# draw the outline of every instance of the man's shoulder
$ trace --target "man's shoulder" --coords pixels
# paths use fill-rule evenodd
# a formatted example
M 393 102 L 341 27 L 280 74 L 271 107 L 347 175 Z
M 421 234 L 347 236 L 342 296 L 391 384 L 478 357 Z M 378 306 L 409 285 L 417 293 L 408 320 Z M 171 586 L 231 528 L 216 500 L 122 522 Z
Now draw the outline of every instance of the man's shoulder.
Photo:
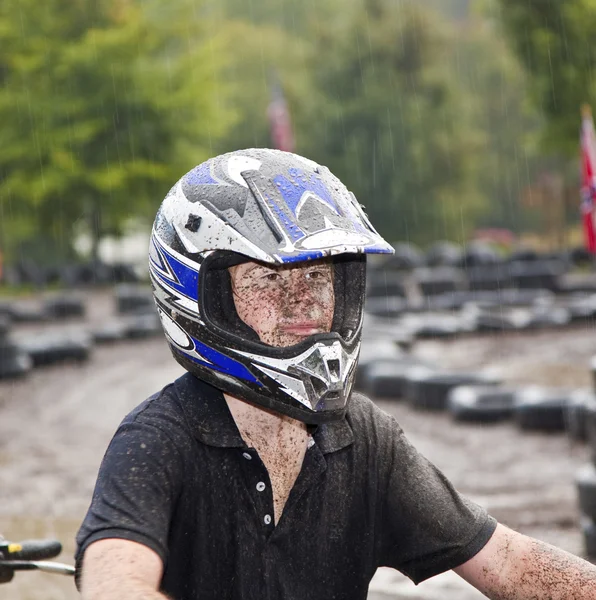
M 170 383 L 138 405 L 124 418 L 122 425 L 140 422 L 158 427 L 170 427 L 175 426 L 188 428 L 189 422 L 193 420 L 194 413 L 200 408 L 202 404 L 214 401 L 218 393 L 216 389 L 201 381 L 189 373 L 185 373 L 181 377 Z
M 350 401 L 346 417 L 354 433 L 356 439 L 362 441 L 368 445 L 372 443 L 376 445 L 399 439 L 403 432 L 399 424 L 394 417 L 384 411 L 378 406 L 368 397 L 358 392 L 353 392 Z
M 382 410 L 369 398 L 360 392 L 354 391 L 351 396 L 348 408 L 347 415 L 350 420 L 357 423 L 363 423 L 384 422 L 388 420 L 392 420 L 392 417 Z

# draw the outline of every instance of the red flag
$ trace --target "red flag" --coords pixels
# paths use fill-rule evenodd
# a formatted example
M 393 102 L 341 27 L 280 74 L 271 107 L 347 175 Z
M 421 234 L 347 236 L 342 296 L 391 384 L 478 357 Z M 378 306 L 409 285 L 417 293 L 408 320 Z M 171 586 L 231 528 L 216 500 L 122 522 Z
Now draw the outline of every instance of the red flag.
M 596 253 L 596 235 L 594 221 L 596 201 L 596 138 L 591 111 L 588 106 L 584 106 L 582 110 L 581 143 L 582 161 L 581 211 L 582 215 L 585 244 L 586 249 L 592 253 Z
M 281 87 L 276 77 L 272 77 L 271 92 L 271 101 L 268 107 L 268 114 L 271 130 L 271 138 L 274 148 L 290 152 L 294 152 L 294 140 L 289 112 Z

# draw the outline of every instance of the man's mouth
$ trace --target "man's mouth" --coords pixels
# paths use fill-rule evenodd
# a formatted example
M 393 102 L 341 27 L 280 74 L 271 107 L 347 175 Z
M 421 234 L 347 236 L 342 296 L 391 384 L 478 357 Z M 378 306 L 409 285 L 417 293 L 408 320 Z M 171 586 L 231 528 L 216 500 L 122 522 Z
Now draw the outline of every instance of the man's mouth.
M 323 333 L 324 330 L 319 323 L 310 321 L 304 321 L 306 322 L 301 322 L 283 325 L 279 328 L 285 333 L 301 336 L 306 336 L 313 335 L 319 333 Z

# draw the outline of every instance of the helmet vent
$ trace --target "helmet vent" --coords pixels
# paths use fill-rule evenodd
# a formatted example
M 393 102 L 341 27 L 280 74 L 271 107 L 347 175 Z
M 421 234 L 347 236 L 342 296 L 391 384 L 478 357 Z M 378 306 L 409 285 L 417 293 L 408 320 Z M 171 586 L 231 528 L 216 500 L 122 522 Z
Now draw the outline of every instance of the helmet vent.
M 310 380 L 316 394 L 320 396 L 326 392 L 328 388 L 326 384 L 322 380 L 317 377 L 313 376 L 310 376 Z
M 331 359 L 327 361 L 328 370 L 333 379 L 339 379 L 340 375 L 340 361 L 337 359 Z
M 185 224 L 185 228 L 190 231 L 196 233 L 201 225 L 202 219 L 199 215 L 189 214 L 188 217 L 187 223 Z

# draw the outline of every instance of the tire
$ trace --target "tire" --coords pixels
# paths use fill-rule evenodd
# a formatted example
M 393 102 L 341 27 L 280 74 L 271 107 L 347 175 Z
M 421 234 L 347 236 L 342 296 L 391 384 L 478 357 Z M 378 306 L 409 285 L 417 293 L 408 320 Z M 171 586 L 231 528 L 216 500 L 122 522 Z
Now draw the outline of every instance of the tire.
M 370 277 L 367 277 L 367 281 L 366 292 L 367 298 L 399 297 L 406 298 L 406 292 L 403 275 L 399 273 L 386 270 L 378 270 L 373 272 Z
M 590 448 L 591 452 L 592 463 L 596 466 L 596 402 L 589 399 L 584 403 L 584 416 L 585 424 L 586 440 Z
M 463 291 L 466 286 L 465 278 L 461 270 L 455 268 L 445 267 L 440 267 L 431 269 L 427 268 L 421 269 L 417 269 L 413 275 L 422 295 L 426 297 L 431 296 L 459 291 Z
M 463 251 L 460 247 L 450 242 L 444 241 L 440 241 L 433 244 L 427 251 L 425 257 L 425 261 L 428 266 L 435 267 L 443 266 L 454 267 L 461 263 Z
M 125 284 L 121 284 L 115 290 L 116 309 L 119 314 L 144 313 L 150 313 L 155 311 L 155 306 L 151 290 L 148 288 Z
M 0 340 L 0 379 L 8 379 L 21 377 L 25 375 L 31 370 L 32 362 L 29 356 L 18 346 L 8 339 Z
M 85 362 L 90 358 L 91 348 L 90 340 L 85 336 L 75 336 L 67 334 L 49 334 L 45 336 L 33 338 L 22 343 L 21 347 L 30 357 L 34 367 L 47 366 L 65 362 Z
M 44 304 L 44 312 L 49 318 L 56 319 L 65 319 L 75 317 L 83 317 L 85 314 L 85 306 L 83 302 L 80 298 L 72 296 L 61 296 L 47 299 Z
M 147 314 L 142 314 L 129 317 L 124 323 L 125 338 L 129 339 L 141 339 L 156 336 L 162 333 L 162 330 L 159 318 L 155 312 Z
M 588 295 L 582 294 L 570 298 L 566 303 L 565 307 L 569 312 L 571 322 L 588 322 L 593 321 L 596 317 L 596 295 Z
M 408 369 L 405 370 L 403 376 L 403 398 L 410 403 L 413 403 L 418 393 L 418 387 L 421 381 L 425 380 L 432 376 L 437 375 L 439 371 L 426 365 L 417 365 L 413 365 Z
M 447 408 L 454 420 L 481 423 L 492 423 L 512 418 L 517 390 L 510 388 L 503 388 L 499 386 L 458 386 L 449 391 L 447 401 Z
M 447 408 L 448 398 L 450 391 L 458 386 L 469 385 L 483 385 L 487 386 L 496 385 L 500 382 L 487 376 L 477 374 L 455 373 L 448 373 L 446 374 L 432 374 L 425 377 L 421 377 L 417 382 L 410 399 L 411 404 L 417 409 L 439 411 Z
M 381 360 L 398 360 L 404 355 L 398 346 L 390 339 L 381 339 L 365 340 L 362 341 L 356 370 L 355 381 L 354 385 L 355 389 L 364 391 L 366 387 L 367 372 L 370 366 Z
M 412 318 L 410 322 L 411 331 L 413 336 L 417 339 L 449 339 L 466 330 L 459 315 L 428 312 Z
M 126 328 L 125 324 L 119 321 L 112 321 L 104 324 L 94 329 L 91 335 L 95 344 L 107 344 L 123 340 L 126 336 Z
M 503 264 L 493 264 L 495 265 L 475 266 L 471 266 L 465 269 L 465 273 L 467 280 L 468 289 L 472 291 L 497 291 L 513 287 L 513 283 L 510 276 L 507 265 Z
M 364 310 L 369 314 L 380 317 L 390 318 L 399 316 L 408 310 L 408 302 L 402 296 L 395 296 L 393 297 L 372 297 L 366 299 Z
M 5 339 L 10 330 L 11 326 L 11 321 L 9 317 L 0 314 L 0 343 Z
M 528 328 L 531 322 L 531 310 L 522 308 L 514 308 L 499 307 L 495 308 L 480 308 L 475 318 L 476 330 L 482 332 L 501 332 L 518 331 Z
M 593 559 L 596 558 L 596 526 L 593 521 L 586 518 L 583 518 L 580 523 L 584 540 L 584 544 L 585 552 L 586 556 Z
M 404 399 L 405 395 L 406 381 L 407 374 L 411 372 L 413 367 L 422 367 L 431 369 L 431 366 L 411 357 L 406 356 L 394 359 L 387 358 L 378 360 L 374 364 L 370 364 L 365 374 L 363 388 L 365 392 L 376 398 L 381 398 Z
M 46 321 L 48 318 L 45 308 L 29 304 L 13 304 L 11 311 L 11 318 L 14 323 L 36 323 Z
M 531 309 L 531 317 L 528 326 L 531 329 L 539 329 L 563 327 L 569 324 L 571 320 L 570 312 L 566 308 L 546 305 L 536 306 Z
M 561 277 L 565 271 L 563 263 L 556 261 L 539 260 L 532 262 L 514 262 L 510 264 L 510 275 L 515 287 L 522 289 L 547 289 L 552 291 L 556 291 L 560 289 Z
M 577 473 L 575 479 L 579 505 L 581 513 L 589 518 L 592 522 L 596 520 L 596 467 L 592 464 L 587 464 L 580 468 Z
M 570 401 L 565 414 L 566 426 L 566 430 L 570 440 L 583 442 L 587 441 L 587 417 L 586 412 L 589 404 L 596 406 L 596 396 L 590 389 L 579 389 L 571 393 L 570 397 Z
M 533 386 L 520 391 L 515 407 L 514 415 L 517 425 L 523 430 L 549 432 L 564 432 L 566 425 L 566 414 L 570 401 L 570 393 L 564 390 L 550 389 Z

